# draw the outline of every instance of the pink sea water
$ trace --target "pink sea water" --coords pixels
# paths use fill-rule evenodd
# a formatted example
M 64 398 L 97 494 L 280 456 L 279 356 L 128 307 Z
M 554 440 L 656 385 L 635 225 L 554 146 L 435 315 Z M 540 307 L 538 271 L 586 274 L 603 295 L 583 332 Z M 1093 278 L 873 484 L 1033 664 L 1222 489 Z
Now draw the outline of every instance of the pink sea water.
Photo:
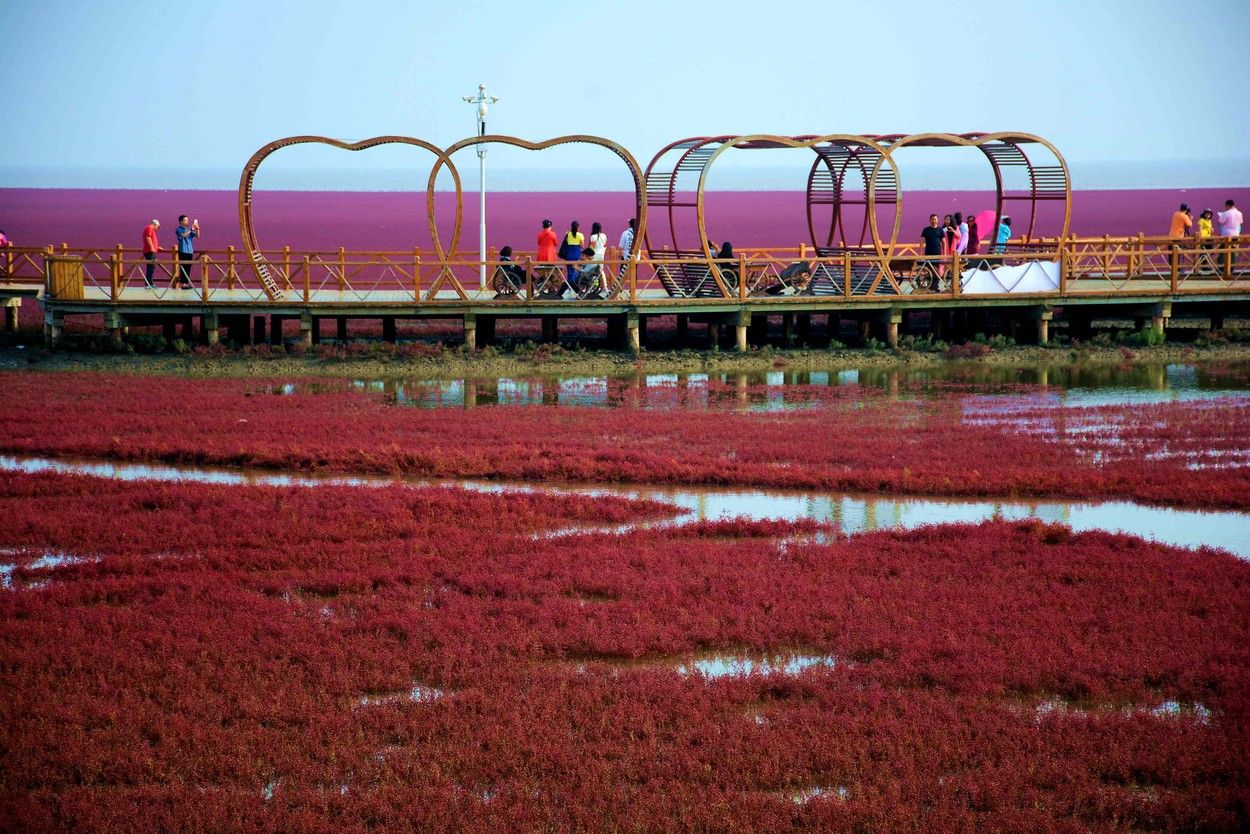
M 202 228 L 201 250 L 241 245 L 236 193 L 231 191 L 0 189 L 0 227 L 17 246 L 67 243 L 73 247 L 139 246 L 142 227 L 154 216 L 162 221 L 163 245 L 171 242 L 179 213 L 199 218 Z M 255 195 L 256 229 L 263 247 L 397 251 L 430 247 L 424 194 L 397 192 L 274 192 Z M 491 246 L 531 249 L 541 219 L 551 218 L 559 230 L 576 218 L 588 234 L 591 222 L 601 222 L 613 244 L 634 211 L 631 192 L 508 192 L 489 195 L 488 216 Z M 1071 232 L 1082 235 L 1166 234 L 1171 214 L 1183 200 L 1193 207 L 1195 217 L 1204 207 L 1218 210 L 1229 197 L 1243 206 L 1250 203 L 1250 188 L 1221 189 L 1091 190 L 1073 193 Z M 802 192 L 710 192 L 707 199 L 708 233 L 717 241 L 730 240 L 737 246 L 793 246 L 810 241 Z M 914 240 L 929 213 L 970 212 L 992 208 L 991 195 L 982 192 L 920 191 L 906 194 L 900 240 Z M 476 193 L 466 194 L 461 250 L 476 250 L 478 217 Z M 438 194 L 438 215 L 443 241 L 450 237 L 454 207 L 453 194 Z M 1044 206 L 1036 234 L 1052 235 L 1058 232 L 1057 203 Z M 650 223 L 655 243 L 669 243 L 668 218 L 663 212 L 653 212 Z M 676 223 L 683 245 L 693 245 L 693 211 Z M 1018 215 L 1019 203 L 1009 209 Z

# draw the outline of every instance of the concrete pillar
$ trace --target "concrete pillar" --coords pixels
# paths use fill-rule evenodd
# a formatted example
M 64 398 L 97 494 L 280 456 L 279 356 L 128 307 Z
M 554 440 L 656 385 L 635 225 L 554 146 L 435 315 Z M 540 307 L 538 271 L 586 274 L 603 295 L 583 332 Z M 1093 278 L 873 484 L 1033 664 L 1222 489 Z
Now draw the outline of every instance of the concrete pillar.
M 471 312 L 465 312 L 463 319 L 463 330 L 465 345 L 470 350 L 477 350 L 477 319 L 475 313 Z
M 641 352 L 641 319 L 636 312 L 629 312 L 626 317 L 626 337 L 629 350 L 635 353 Z
M 861 343 L 866 343 L 871 336 L 871 322 L 867 319 L 859 320 L 859 336 Z
M 676 347 L 685 347 L 688 342 L 688 334 L 689 316 L 686 314 L 678 314 L 676 317 Z
M 382 337 L 384 342 L 393 343 L 396 341 L 396 321 L 394 316 L 386 316 L 382 318 Z
M 336 337 L 339 342 L 346 342 L 348 337 L 348 318 L 345 316 L 338 316 L 336 319 Z
M 1156 305 L 1152 317 L 1152 326 L 1157 333 L 1163 333 L 1171 316 L 1171 302 L 1163 302 Z
M 794 313 L 784 313 L 782 316 L 782 344 L 786 346 L 792 345 L 794 338 Z
M 18 314 L 21 302 L 20 298 L 8 299 L 5 306 L 4 321 L 4 331 L 11 333 L 16 333 L 18 329 Z
M 800 345 L 807 345 L 811 342 L 812 316 L 810 313 L 798 313 L 796 316 L 797 340 Z
M 747 352 L 748 348 L 748 332 L 754 316 L 747 310 L 740 310 L 737 315 L 735 337 L 736 335 L 736 350 L 741 353 Z
M 50 348 L 55 348 L 60 341 L 63 334 L 63 314 L 53 311 L 45 311 L 44 334 L 45 345 Z
M 310 313 L 305 312 L 301 314 L 299 321 L 299 342 L 303 347 L 307 348 L 311 347 L 312 343 L 313 318 Z
M 176 338 L 176 322 L 172 319 L 163 321 L 163 337 L 168 345 L 172 345 L 172 344 Z
M 264 315 L 253 317 L 253 336 L 252 340 L 253 344 L 264 344 L 266 341 L 266 319 Z
M 314 346 L 321 343 L 321 319 L 318 317 L 313 317 L 311 323 L 311 341 Z
M 214 345 L 218 344 L 220 339 L 218 314 L 214 311 L 210 311 L 203 314 L 201 318 L 201 330 L 208 345 Z
M 283 341 L 282 325 L 283 317 L 278 315 L 271 315 L 270 318 L 269 336 L 270 344 L 275 345 L 281 345 Z
M 1040 345 L 1046 345 L 1049 341 L 1049 326 L 1053 316 L 1053 311 L 1049 308 L 1043 307 L 1035 311 L 1035 315 L 1037 327 L 1036 333 L 1037 343 Z
M 181 334 L 181 338 L 186 344 L 191 345 L 195 342 L 194 325 L 194 320 L 192 316 L 187 316 L 182 319 Z
M 887 326 L 886 333 L 886 340 L 890 347 L 897 347 L 899 336 L 899 326 L 902 320 L 902 312 L 893 310 L 888 313 L 886 321 Z
M 716 321 L 711 321 L 708 325 L 707 329 L 710 349 L 719 347 L 721 330 L 720 323 Z
M 110 336 L 110 340 L 114 348 L 119 348 L 124 344 L 122 334 L 123 321 L 121 316 L 114 311 L 109 311 L 104 314 L 104 326 L 109 332 Z

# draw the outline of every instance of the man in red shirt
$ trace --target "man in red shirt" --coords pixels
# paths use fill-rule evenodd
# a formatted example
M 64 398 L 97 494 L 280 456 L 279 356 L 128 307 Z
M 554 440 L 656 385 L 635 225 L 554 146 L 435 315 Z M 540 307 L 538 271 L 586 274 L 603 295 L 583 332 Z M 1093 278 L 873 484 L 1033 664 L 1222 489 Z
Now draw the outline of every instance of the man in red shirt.
M 552 221 L 545 218 L 542 222 L 542 228 L 537 237 L 537 247 L 536 260 L 543 262 L 552 262 L 557 260 L 557 237 L 552 228 Z
M 148 288 L 154 288 L 153 279 L 157 255 L 160 251 L 157 234 L 160 225 L 159 220 L 153 219 L 145 228 L 143 232 L 143 249 L 144 257 L 147 262 L 145 269 L 145 283 Z

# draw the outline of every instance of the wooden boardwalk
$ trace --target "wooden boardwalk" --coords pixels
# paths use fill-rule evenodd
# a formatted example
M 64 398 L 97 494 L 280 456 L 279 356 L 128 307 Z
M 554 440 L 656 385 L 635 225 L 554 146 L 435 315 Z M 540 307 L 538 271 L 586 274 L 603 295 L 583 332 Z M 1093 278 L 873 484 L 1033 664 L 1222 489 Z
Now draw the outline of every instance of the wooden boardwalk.
M 923 257 L 912 246 L 895 246 L 886 258 L 864 250 L 755 249 L 723 262 L 685 255 L 624 258 L 613 249 L 596 275 L 570 281 L 566 263 L 541 263 L 522 253 L 506 263 L 493 254 L 485 264 L 474 256 L 434 259 L 422 253 L 275 250 L 249 257 L 234 249 L 200 253 L 185 268 L 190 287 L 181 288 L 182 267 L 167 255 L 154 264 L 152 286 L 144 280 L 148 264 L 140 251 L 9 247 L 0 254 L 0 300 L 16 324 L 15 303 L 37 296 L 45 311 L 45 336 L 54 345 L 67 317 L 93 316 L 120 339 L 128 326 L 198 322 L 203 340 L 215 344 L 223 327 L 233 342 L 254 341 L 286 319 L 300 321 L 300 339 L 309 344 L 319 339 L 322 320 L 335 319 L 343 338 L 348 318 L 382 319 L 384 336 L 393 336 L 396 318 L 448 318 L 462 320 L 466 342 L 475 346 L 491 342 L 497 319 L 541 317 L 546 338 L 555 338 L 561 318 L 606 318 L 610 334 L 624 347 L 639 349 L 647 317 L 666 315 L 707 323 L 713 340 L 734 327 L 738 349 L 747 348 L 749 329 L 768 314 L 852 319 L 894 344 L 908 313 L 992 309 L 998 316 L 1036 322 L 1035 337 L 1044 342 L 1056 310 L 1070 319 L 1109 315 L 1134 318 L 1164 329 L 1173 316 L 1201 316 L 1216 322 L 1250 313 L 1250 238 L 1218 238 L 1208 245 L 1139 236 L 1135 238 L 1074 238 L 1013 242 L 1005 253 L 967 257 Z M 262 268 L 279 290 L 276 294 L 259 278 Z M 489 278 L 484 289 L 478 282 L 483 265 Z

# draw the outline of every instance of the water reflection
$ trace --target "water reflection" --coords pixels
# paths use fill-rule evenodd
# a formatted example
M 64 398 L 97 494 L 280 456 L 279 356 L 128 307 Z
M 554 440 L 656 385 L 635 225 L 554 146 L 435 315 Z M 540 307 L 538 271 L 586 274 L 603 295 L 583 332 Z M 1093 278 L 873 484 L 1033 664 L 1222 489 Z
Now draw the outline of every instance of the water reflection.
M 116 479 L 286 486 L 344 485 L 382 487 L 397 485 L 457 487 L 487 492 L 524 491 L 655 500 L 675 505 L 682 511 L 681 522 L 746 516 L 751 519 L 816 520 L 848 533 L 895 528 L 907 529 L 929 524 L 965 522 L 974 523 L 993 518 L 1012 520 L 1033 519 L 1063 523 L 1077 531 L 1102 530 L 1127 533 L 1160 542 L 1187 547 L 1214 546 L 1250 559 L 1250 514 L 1230 511 L 1203 511 L 1141 505 L 1129 501 L 1079 502 L 1055 500 L 1008 500 L 881 496 L 856 494 L 722 488 L 693 488 L 557 485 L 461 480 L 442 481 L 358 475 L 354 476 L 276 473 L 267 471 L 167 465 L 90 462 L 0 455 L 0 471 L 76 473 Z M 623 532 L 637 525 L 602 527 L 605 532 Z
M 1057 405 L 1073 407 L 1168 402 L 1231 396 L 1250 397 L 1250 363 L 1211 366 L 1179 364 L 993 366 L 948 364 L 921 368 L 875 368 L 828 370 L 780 370 L 726 373 L 641 374 L 621 377 L 597 376 L 558 377 L 352 380 L 349 387 L 380 394 L 399 405 L 427 408 L 470 407 L 493 405 L 556 405 L 590 407 L 686 408 L 703 409 L 715 406 L 768 411 L 811 406 L 811 389 L 858 385 L 901 398 L 925 397 L 930 389 L 946 391 L 954 384 L 973 395 L 1027 394 Z M 282 396 L 342 389 L 338 383 L 305 382 L 280 384 L 269 390 Z

